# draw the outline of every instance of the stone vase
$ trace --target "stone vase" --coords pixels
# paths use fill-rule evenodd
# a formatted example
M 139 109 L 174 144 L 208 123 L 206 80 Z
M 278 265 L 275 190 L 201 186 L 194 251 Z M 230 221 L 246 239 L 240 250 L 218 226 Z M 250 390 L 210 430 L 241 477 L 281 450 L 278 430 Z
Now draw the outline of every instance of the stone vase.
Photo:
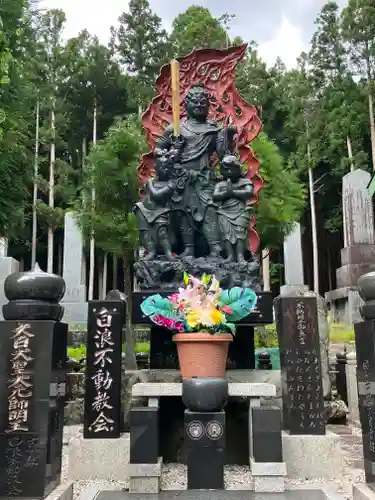
M 174 335 L 173 340 L 176 343 L 179 361 L 181 375 L 183 379 L 189 379 L 195 377 L 224 378 L 229 344 L 233 339 L 231 334 L 219 334 L 199 333 L 181 333 Z

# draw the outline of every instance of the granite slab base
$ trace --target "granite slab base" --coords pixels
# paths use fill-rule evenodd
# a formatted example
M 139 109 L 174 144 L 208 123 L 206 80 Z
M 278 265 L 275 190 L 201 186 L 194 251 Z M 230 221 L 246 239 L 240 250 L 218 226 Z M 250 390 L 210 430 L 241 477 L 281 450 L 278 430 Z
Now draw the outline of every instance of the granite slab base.
M 73 483 L 69 481 L 60 484 L 51 491 L 44 499 L 45 500 L 73 500 Z M 29 498 L 23 497 L 23 500 L 36 500 L 33 498 Z M 9 500 L 9 497 L 7 497 L 7 500 Z
M 340 476 L 343 463 L 343 457 L 340 442 L 340 436 L 331 432 L 327 431 L 325 435 L 291 435 L 284 431 L 282 434 L 282 439 L 283 459 L 286 464 L 288 478 L 293 479 L 304 478 L 309 479 L 316 479 L 320 478 L 331 479 L 335 479 Z
M 368 484 L 362 483 L 364 484 L 358 484 L 353 486 L 353 500 L 375 500 L 375 484 Z
M 90 490 L 90 496 L 84 491 L 78 498 L 78 500 L 146 500 L 152 498 L 159 500 L 343 500 L 343 498 L 324 490 L 305 490 L 301 489 L 299 490 L 288 491 L 281 493 L 258 493 L 247 491 L 209 490 L 163 491 L 158 494 L 137 494 L 120 491 L 100 491 Z
M 68 445 L 68 476 L 70 480 L 99 480 L 110 481 L 110 480 L 123 482 L 129 480 L 129 434 L 123 434 L 117 439 L 84 439 L 82 433 L 70 439 Z
M 156 464 L 128 464 L 128 472 L 130 480 L 129 489 L 129 493 L 159 493 L 160 489 L 160 479 L 162 472 L 162 457 L 161 456 Z

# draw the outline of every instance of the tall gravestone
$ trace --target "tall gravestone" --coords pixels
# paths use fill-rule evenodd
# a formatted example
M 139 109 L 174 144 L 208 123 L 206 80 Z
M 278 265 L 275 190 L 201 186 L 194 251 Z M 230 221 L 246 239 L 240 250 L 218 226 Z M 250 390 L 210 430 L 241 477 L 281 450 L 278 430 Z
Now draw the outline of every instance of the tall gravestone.
M 301 225 L 296 221 L 292 232 L 287 237 L 284 242 L 284 261 L 285 285 L 281 289 L 281 294 L 301 292 L 308 291 L 308 287 L 305 286 L 303 264 L 302 244 L 301 235 Z
M 344 230 L 344 247 L 341 251 L 341 266 L 336 272 L 337 289 L 326 293 L 326 300 L 331 306 L 331 316 L 333 322 L 351 324 L 361 321 L 359 310 L 361 303 L 357 288 L 357 282 L 360 276 L 371 271 L 375 270 L 375 242 L 373 204 L 372 199 L 367 187 L 371 178 L 370 173 L 357 169 L 343 176 L 342 195 Z
M 318 326 L 320 347 L 320 357 L 322 368 L 322 377 L 324 397 L 329 397 L 331 393 L 331 384 L 329 370 L 329 328 L 327 318 L 325 301 L 321 296 L 309 291 L 309 287 L 305 285 L 303 260 L 302 237 L 301 227 L 299 223 L 295 223 L 293 230 L 284 241 L 284 261 L 285 285 L 280 288 L 280 296 L 298 297 L 302 296 L 309 297 L 317 297 Z
M 68 326 L 60 321 L 64 309 L 58 304 L 65 291 L 65 283 L 61 277 L 44 273 L 37 266 L 31 272 L 11 274 L 5 282 L 5 293 L 10 302 L 3 307 L 4 322 L 0 322 L 0 498 L 46 498 L 60 483 L 64 417 L 64 401 L 66 382 L 66 355 Z M 68 491 L 66 498 L 71 497 L 72 491 Z
M 284 427 L 291 435 L 298 434 L 325 434 L 324 407 L 318 326 L 317 309 L 317 301 L 315 297 L 280 297 L 275 301 L 276 309 L 277 327 L 280 350 L 280 357 L 282 377 L 283 409 L 283 419 Z
M 122 352 L 122 330 L 124 322 L 125 311 L 124 302 L 120 300 L 106 300 L 102 301 L 90 301 L 88 314 L 87 357 L 85 392 L 84 423 L 84 438 L 98 439 L 103 438 L 119 438 L 121 433 L 121 374 Z
M 358 281 L 358 286 L 359 292 L 365 303 L 361 310 L 363 321 L 356 323 L 354 327 L 355 331 L 355 342 L 357 362 L 357 377 L 358 395 L 359 413 L 362 430 L 363 442 L 363 450 L 365 470 L 366 482 L 371 484 L 375 483 L 375 272 L 363 275 Z
M 71 325 L 79 325 L 86 326 L 87 320 L 87 309 L 84 262 L 83 243 L 82 235 L 77 225 L 73 212 L 66 212 L 64 222 L 64 243 L 63 266 L 63 276 L 66 283 L 66 293 L 63 301 L 65 310 L 64 320 Z

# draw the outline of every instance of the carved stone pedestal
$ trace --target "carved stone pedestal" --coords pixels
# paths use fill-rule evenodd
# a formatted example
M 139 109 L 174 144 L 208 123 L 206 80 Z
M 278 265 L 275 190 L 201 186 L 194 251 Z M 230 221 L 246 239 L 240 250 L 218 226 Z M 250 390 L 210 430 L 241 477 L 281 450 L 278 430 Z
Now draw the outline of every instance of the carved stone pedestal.
M 259 263 L 255 261 L 240 263 L 227 263 L 221 258 L 214 259 L 206 258 L 186 258 L 176 257 L 175 261 L 169 261 L 162 258 L 148 261 L 144 260 L 135 263 L 134 267 L 138 283 L 142 289 L 146 290 L 161 289 L 165 291 L 174 291 L 183 285 L 183 276 L 184 272 L 200 278 L 205 273 L 209 275 L 214 275 L 220 282 L 221 288 L 229 288 L 234 286 L 249 287 L 256 291 L 261 291 L 259 275 Z
M 187 454 L 188 478 L 188 489 L 224 489 L 225 440 L 225 411 L 211 412 L 193 412 L 187 409 L 185 412 L 185 443 Z

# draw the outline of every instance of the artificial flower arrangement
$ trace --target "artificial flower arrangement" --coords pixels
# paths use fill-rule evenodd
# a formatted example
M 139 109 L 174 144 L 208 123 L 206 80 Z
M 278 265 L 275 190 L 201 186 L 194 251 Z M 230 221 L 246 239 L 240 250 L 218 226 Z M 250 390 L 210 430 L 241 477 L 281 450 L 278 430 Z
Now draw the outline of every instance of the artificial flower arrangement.
M 212 334 L 229 333 L 235 334 L 235 323 L 248 316 L 255 307 L 257 300 L 256 292 L 248 288 L 234 287 L 228 290 L 222 290 L 219 285 L 219 281 L 213 276 L 204 275 L 199 279 L 184 273 L 185 288 L 179 288 L 178 292 L 168 297 L 163 297 L 159 294 L 153 295 L 145 299 L 141 304 L 141 311 L 156 324 L 164 327 L 175 333 L 203 332 Z

